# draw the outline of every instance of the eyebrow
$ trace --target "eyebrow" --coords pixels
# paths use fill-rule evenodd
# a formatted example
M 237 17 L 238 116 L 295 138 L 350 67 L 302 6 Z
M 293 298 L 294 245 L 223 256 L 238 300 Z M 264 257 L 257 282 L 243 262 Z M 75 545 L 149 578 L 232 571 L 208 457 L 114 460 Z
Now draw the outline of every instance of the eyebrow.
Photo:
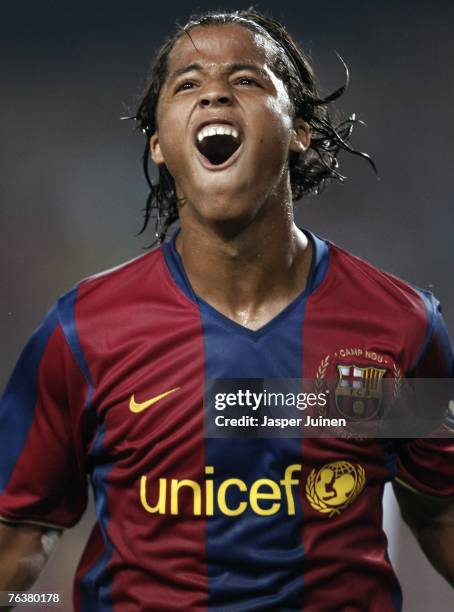
M 168 77 L 168 81 L 171 81 L 186 73 L 193 71 L 202 71 L 202 67 L 201 64 L 197 63 L 193 63 L 191 64 L 183 67 L 176 70 Z
M 239 71 L 246 70 L 254 72 L 266 78 L 267 76 L 265 71 L 254 64 L 248 63 L 234 63 L 228 65 L 227 70 L 226 69 L 227 74 L 232 74 Z M 194 63 L 175 70 L 169 77 L 168 80 L 169 82 L 174 80 L 183 75 L 192 71 L 203 72 L 204 68 L 200 63 Z

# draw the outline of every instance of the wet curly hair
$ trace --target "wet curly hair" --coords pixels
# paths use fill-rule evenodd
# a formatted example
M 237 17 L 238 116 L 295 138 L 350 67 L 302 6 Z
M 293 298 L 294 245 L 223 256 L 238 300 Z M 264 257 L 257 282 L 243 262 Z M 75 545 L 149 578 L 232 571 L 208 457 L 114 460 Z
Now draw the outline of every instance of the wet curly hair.
M 152 63 L 147 86 L 142 96 L 136 115 L 125 118 L 135 120 L 137 128 L 145 134 L 146 142 L 143 158 L 143 168 L 150 190 L 144 211 L 144 222 L 139 234 L 143 232 L 152 218 L 155 222 L 155 243 L 164 241 L 170 227 L 178 218 L 178 202 L 173 178 L 164 165 L 158 168 L 158 178 L 154 183 L 149 174 L 150 152 L 149 138 L 157 130 L 156 113 L 160 92 L 167 76 L 167 66 L 169 55 L 177 41 L 184 36 L 190 36 L 191 30 L 197 27 L 221 26 L 227 24 L 237 24 L 265 37 L 273 42 L 274 50 L 272 68 L 275 73 L 285 84 L 293 105 L 295 118 L 300 117 L 311 127 L 311 147 L 302 155 L 292 153 L 289 161 L 290 177 L 293 202 L 305 195 L 319 193 L 330 179 L 346 180 L 338 170 L 338 153 L 343 150 L 367 159 L 375 171 L 375 166 L 368 154 L 355 150 L 350 144 L 350 138 L 354 125 L 360 121 L 353 114 L 345 120 L 335 121 L 328 112 L 328 105 L 342 95 L 348 84 L 348 68 L 340 57 L 345 69 L 345 83 L 326 97 L 320 97 L 313 70 L 304 52 L 281 23 L 253 9 L 230 12 L 218 12 L 212 11 L 191 17 L 185 26 L 179 27 L 174 36 L 168 39 L 157 52 Z

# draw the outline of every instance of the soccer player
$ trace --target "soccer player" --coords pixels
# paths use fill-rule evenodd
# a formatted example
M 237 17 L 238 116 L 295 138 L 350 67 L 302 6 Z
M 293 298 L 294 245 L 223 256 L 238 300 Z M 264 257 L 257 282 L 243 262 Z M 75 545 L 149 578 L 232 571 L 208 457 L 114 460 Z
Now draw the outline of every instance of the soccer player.
M 77 523 L 86 507 L 88 476 L 93 486 L 98 519 L 80 562 L 75 582 L 74 605 L 77 610 L 232 610 L 384 611 L 401 609 L 401 592 L 387 555 L 387 543 L 382 527 L 382 498 L 385 482 L 394 480 L 402 512 L 432 563 L 449 580 L 454 580 L 453 446 L 449 439 L 281 438 L 251 437 L 215 439 L 205 434 L 204 391 L 209 379 L 338 379 L 344 389 L 368 376 L 401 382 L 405 377 L 447 377 L 453 373 L 453 356 L 435 297 L 385 273 L 293 223 L 293 200 L 319 189 L 328 178 L 338 178 L 337 155 L 340 150 L 355 152 L 348 143 L 353 119 L 337 126 L 328 115 L 329 104 L 341 91 L 323 99 L 316 90 L 312 70 L 303 52 L 280 24 L 253 11 L 224 14 L 207 14 L 192 20 L 159 50 L 153 65 L 150 82 L 135 119 L 147 137 L 146 165 L 149 153 L 160 171 L 157 183 L 152 185 L 146 215 L 158 214 L 160 238 L 178 217 L 181 230 L 158 248 L 118 268 L 82 281 L 53 307 L 24 350 L 6 390 L 1 407 L 0 512 L 0 589 L 28 589 L 53 546 L 58 532 Z

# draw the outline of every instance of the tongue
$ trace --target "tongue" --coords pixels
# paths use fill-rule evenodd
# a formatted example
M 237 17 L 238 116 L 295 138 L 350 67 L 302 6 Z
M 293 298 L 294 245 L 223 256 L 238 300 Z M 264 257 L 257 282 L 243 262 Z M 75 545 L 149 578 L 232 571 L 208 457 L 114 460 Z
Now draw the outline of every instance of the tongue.
M 229 159 L 238 148 L 239 144 L 231 136 L 225 135 L 214 135 L 205 138 L 201 143 L 198 143 L 198 149 L 208 160 L 213 165 L 220 165 Z

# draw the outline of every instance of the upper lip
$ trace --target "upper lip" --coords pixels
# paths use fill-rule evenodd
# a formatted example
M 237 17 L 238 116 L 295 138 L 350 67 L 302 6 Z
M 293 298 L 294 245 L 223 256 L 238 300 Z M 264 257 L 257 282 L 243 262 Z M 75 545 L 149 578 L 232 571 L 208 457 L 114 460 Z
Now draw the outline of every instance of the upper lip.
M 195 126 L 193 133 L 193 142 L 197 144 L 197 136 L 200 130 L 204 127 L 208 125 L 220 124 L 221 125 L 229 125 L 235 128 L 238 132 L 240 136 L 240 140 L 243 141 L 243 132 L 240 126 L 236 121 L 219 116 L 211 116 L 211 117 L 200 122 Z

